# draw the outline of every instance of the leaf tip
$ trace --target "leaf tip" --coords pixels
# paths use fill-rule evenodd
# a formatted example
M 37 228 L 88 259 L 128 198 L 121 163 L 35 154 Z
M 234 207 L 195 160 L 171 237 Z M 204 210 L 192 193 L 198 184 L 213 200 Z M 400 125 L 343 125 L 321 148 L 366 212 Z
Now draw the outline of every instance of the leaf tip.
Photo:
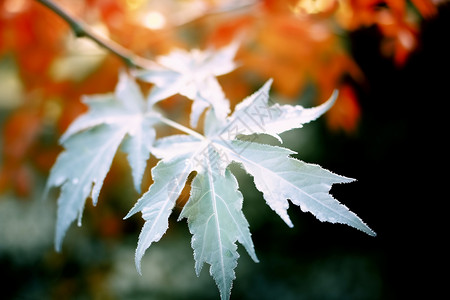
M 138 247 L 136 250 L 135 257 L 135 263 L 136 269 L 139 275 L 142 276 L 141 260 L 143 256 L 143 254 L 141 250 L 140 252 Z
M 134 179 L 134 185 L 135 191 L 139 194 L 141 194 L 142 190 L 141 189 L 141 183 L 140 178 L 136 178 L 138 179 Z
M 370 236 L 375 237 L 377 236 L 377 233 L 370 228 L 369 228 L 365 223 L 366 227 L 364 231 L 366 233 Z
M 125 220 L 129 218 L 139 211 L 139 206 L 137 206 L 138 203 L 134 204 L 136 205 L 127 213 L 127 215 L 122 219 Z
M 59 236 L 61 235 L 57 233 L 55 236 L 54 243 L 54 248 L 56 252 L 61 253 L 62 247 L 62 236 Z
M 250 253 L 249 252 L 250 256 L 255 263 L 259 263 L 260 262 L 257 256 L 256 257 L 256 253 L 253 251 L 254 252 Z
M 336 100 L 339 94 L 339 90 L 338 89 L 334 89 L 331 96 L 330 95 L 329 101 L 332 100 L 330 101 L 334 103 Z
M 273 83 L 273 78 L 269 78 L 264 85 L 264 87 L 266 87 L 267 89 L 271 89 L 270 88 Z

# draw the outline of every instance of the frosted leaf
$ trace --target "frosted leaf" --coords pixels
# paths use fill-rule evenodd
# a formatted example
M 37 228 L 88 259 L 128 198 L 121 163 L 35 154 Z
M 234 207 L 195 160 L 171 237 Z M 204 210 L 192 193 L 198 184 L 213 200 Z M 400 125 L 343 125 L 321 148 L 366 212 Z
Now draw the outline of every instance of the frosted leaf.
M 259 133 L 263 133 L 271 135 L 282 141 L 278 134 L 296 128 L 300 128 L 305 124 L 315 120 L 328 110 L 335 103 L 338 93 L 336 89 L 328 100 L 321 105 L 313 108 L 305 108 L 299 105 L 294 106 L 290 105 L 280 105 L 271 101 L 269 95 L 269 90 L 273 80 L 268 80 L 262 88 L 236 105 L 234 112 L 227 120 L 229 124 L 241 122 L 244 126 L 240 126 L 239 134 L 245 135 Z
M 140 198 L 136 204 L 130 211 L 125 218 L 129 217 L 137 212 L 142 211 L 142 216 L 145 222 L 140 235 L 135 257 L 136 267 L 139 273 L 141 273 L 140 262 L 146 250 L 153 242 L 157 242 L 161 238 L 168 228 L 168 219 L 172 211 L 172 209 L 184 186 L 187 178 L 192 169 L 187 156 L 179 156 L 175 159 L 167 161 L 161 160 L 152 170 L 152 175 L 154 182 L 146 193 Z
M 60 250 L 63 237 L 71 223 L 78 218 L 78 225 L 81 225 L 81 217 L 86 198 L 91 196 L 95 206 L 105 177 L 109 170 L 115 153 L 123 141 L 123 149 L 126 153 L 132 169 L 133 180 L 135 187 L 139 192 L 142 178 L 155 136 L 154 126 L 160 119 L 160 115 L 151 111 L 147 111 L 147 106 L 137 84 L 125 72 L 121 74 L 114 94 L 97 95 L 84 98 L 84 102 L 88 105 L 88 111 L 76 119 L 69 127 L 60 140 L 65 150 L 61 153 L 51 171 L 46 188 L 46 193 L 52 187 L 62 187 L 58 200 L 58 208 L 55 241 L 56 250 Z
M 233 151 L 229 151 L 231 159 L 242 164 L 246 171 L 253 176 L 256 187 L 262 192 L 267 203 L 291 228 L 293 225 L 288 216 L 287 211 L 289 205 L 287 198 L 305 212 L 310 212 L 321 221 L 346 224 L 371 235 L 376 235 L 365 223 L 345 206 L 340 203 L 329 194 L 332 184 L 339 183 L 348 183 L 355 180 L 341 176 L 324 169 L 317 165 L 306 163 L 288 156 L 294 153 L 288 149 L 284 148 L 254 143 L 245 146 L 241 143 L 233 142 Z
M 63 145 L 66 150 L 60 154 L 50 173 L 50 176 L 47 183 L 47 189 L 52 187 L 61 186 L 61 191 L 58 200 L 57 221 L 56 225 L 55 244 L 56 249 L 60 252 L 63 237 L 71 223 L 77 219 L 80 226 L 81 218 L 86 198 L 91 196 L 95 206 L 105 177 L 108 172 L 117 149 L 126 133 L 125 129 L 111 125 L 102 125 L 90 130 L 79 133 L 66 140 Z
M 202 51 L 195 49 L 189 52 L 182 50 L 175 50 L 165 56 L 161 56 L 157 60 L 158 63 L 146 70 L 136 72 L 137 77 L 145 81 L 150 82 L 155 84 L 148 97 L 150 106 L 175 94 L 180 94 L 187 97 L 193 101 L 190 118 L 190 123 L 192 127 L 196 127 L 200 115 L 206 108 L 211 107 L 218 118 L 224 119 L 230 111 L 229 104 L 216 77 L 231 72 L 236 66 L 233 60 L 238 47 L 237 42 L 218 50 L 208 50 Z
M 82 100 L 88 107 L 88 111 L 80 116 L 73 122 L 62 136 L 60 141 L 62 142 L 69 137 L 74 134 L 93 127 L 103 124 L 116 124 L 125 125 L 133 119 L 145 116 L 149 120 L 158 116 L 155 112 L 146 112 L 146 107 L 144 98 L 140 92 L 139 88 L 135 82 L 125 73 L 120 73 L 119 81 L 114 93 L 83 96 Z
M 229 299 L 238 257 L 236 241 L 242 244 L 253 259 L 257 261 L 247 222 L 242 212 L 242 196 L 238 189 L 236 179 L 228 169 L 229 163 L 237 162 L 249 173 L 253 176 L 256 187 L 262 192 L 267 203 L 289 226 L 293 225 L 287 213 L 289 200 L 303 211 L 312 213 L 321 221 L 347 224 L 371 235 L 376 235 L 361 219 L 331 196 L 329 192 L 333 184 L 350 182 L 354 180 L 333 173 L 313 164 L 309 164 L 290 157 L 294 152 L 286 148 L 256 143 L 251 137 L 258 134 L 269 134 L 278 138 L 280 133 L 296 128 L 319 117 L 333 105 L 337 96 L 336 92 L 323 104 L 313 108 L 304 108 L 300 106 L 282 105 L 271 103 L 268 95 L 271 81 L 268 81 L 261 89 L 236 106 L 234 113 L 226 118 L 218 117 L 214 105 L 206 114 L 204 124 L 204 137 L 198 134 L 186 135 L 174 135 L 157 140 L 153 146 L 152 153 L 161 160 L 152 172 L 154 183 L 127 216 L 137 212 L 142 212 L 145 223 L 140 236 L 136 253 L 136 263 L 140 273 L 140 261 L 145 251 L 153 242 L 158 241 L 167 229 L 167 219 L 178 196 L 190 172 L 195 171 L 196 175 L 191 184 L 191 194 L 179 217 L 187 218 L 192 238 L 196 273 L 199 274 L 205 262 L 210 265 L 210 272 L 218 287 L 222 299 Z M 184 53 L 177 53 L 164 63 L 169 66 L 176 60 L 182 60 Z M 168 187 L 171 180 L 177 183 L 175 190 Z M 173 64 L 173 68 L 182 68 L 182 65 Z M 192 105 L 203 107 L 198 101 Z M 168 189 L 175 194 L 167 194 Z
M 255 262 L 258 262 L 248 227 L 249 226 L 242 212 L 242 195 L 238 190 L 237 181 L 230 171 L 226 170 L 223 176 L 215 176 L 219 170 L 214 170 L 214 160 L 218 158 L 215 152 L 209 158 L 204 160 L 205 165 L 204 172 L 199 173 L 192 182 L 191 195 L 180 216 L 188 218 L 190 232 L 193 234 L 192 241 L 192 246 L 194 250 L 195 268 L 198 276 L 204 263 L 210 264 L 210 273 L 213 277 L 220 291 L 221 299 L 229 299 L 232 283 L 235 278 L 234 270 L 237 265 L 238 256 L 236 242 L 241 242 Z

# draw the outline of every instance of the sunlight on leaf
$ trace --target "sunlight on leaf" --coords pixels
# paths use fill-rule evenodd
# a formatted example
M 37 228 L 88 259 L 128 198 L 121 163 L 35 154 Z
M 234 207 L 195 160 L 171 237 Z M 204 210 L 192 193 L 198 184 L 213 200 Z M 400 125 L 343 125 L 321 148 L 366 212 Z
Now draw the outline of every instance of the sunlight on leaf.
M 46 188 L 47 192 L 51 187 L 61 187 L 58 203 L 57 228 L 55 239 L 55 244 L 57 251 L 61 249 L 62 240 L 68 228 L 73 221 L 78 218 L 78 224 L 81 225 L 81 218 L 86 198 L 90 196 L 95 206 L 104 181 L 116 152 L 123 140 L 125 139 L 123 149 L 128 155 L 128 159 L 131 166 L 135 188 L 139 191 L 146 162 L 150 155 L 150 147 L 155 137 L 155 133 L 152 127 L 159 119 L 158 114 L 146 111 L 145 101 L 136 83 L 127 74 L 122 73 L 114 94 L 92 96 L 84 99 L 89 108 L 88 112 L 76 119 L 61 138 L 61 142 L 65 149 L 58 158 L 50 173 Z
M 191 112 L 190 123 L 192 127 L 196 127 L 201 113 L 208 107 L 212 107 L 218 118 L 224 119 L 230 111 L 229 104 L 216 77 L 230 72 L 236 68 L 236 66 L 233 60 L 238 47 L 237 42 L 216 51 L 209 50 L 203 51 L 195 49 L 189 52 L 182 50 L 174 50 L 166 56 L 162 56 L 157 59 L 158 64 L 148 70 L 140 71 L 136 72 L 137 77 L 141 79 L 155 84 L 148 97 L 149 105 L 152 105 L 168 97 L 176 94 L 180 94 L 187 97 L 193 101 Z

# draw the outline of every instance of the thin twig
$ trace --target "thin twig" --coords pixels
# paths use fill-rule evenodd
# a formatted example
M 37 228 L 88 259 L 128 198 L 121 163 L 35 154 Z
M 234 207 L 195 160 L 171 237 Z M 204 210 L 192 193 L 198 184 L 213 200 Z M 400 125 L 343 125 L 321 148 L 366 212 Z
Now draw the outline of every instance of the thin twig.
M 95 42 L 100 46 L 106 49 L 118 57 L 130 68 L 147 68 L 154 64 L 151 61 L 136 55 L 127 49 L 111 40 L 102 37 L 97 34 L 88 26 L 82 21 L 70 15 L 67 11 L 51 0 L 35 0 L 51 10 L 60 17 L 70 26 L 76 37 L 85 37 L 90 39 Z
M 63 19 L 71 28 L 76 37 L 85 37 L 90 39 L 120 58 L 128 67 L 133 69 L 140 68 L 147 69 L 155 66 L 157 63 L 138 56 L 127 49 L 111 40 L 102 37 L 97 34 L 88 26 L 82 21 L 70 15 L 68 12 L 51 0 L 35 0 L 48 8 Z M 160 121 L 165 124 L 184 132 L 201 140 L 207 139 L 199 133 L 176 122 L 161 116 Z

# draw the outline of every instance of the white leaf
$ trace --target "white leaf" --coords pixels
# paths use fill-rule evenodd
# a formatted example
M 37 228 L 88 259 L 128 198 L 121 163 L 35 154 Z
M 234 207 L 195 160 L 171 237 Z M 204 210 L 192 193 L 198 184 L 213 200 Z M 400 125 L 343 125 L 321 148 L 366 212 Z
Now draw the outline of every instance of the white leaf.
M 183 209 L 180 218 L 187 217 L 190 231 L 193 235 L 192 240 L 192 246 L 194 250 L 195 268 L 198 276 L 204 263 L 210 264 L 210 273 L 216 281 L 222 299 L 229 299 L 232 283 L 235 277 L 234 271 L 239 255 L 237 251 L 236 241 L 241 242 L 252 258 L 257 261 L 247 222 L 242 212 L 242 194 L 238 191 L 237 181 L 228 168 L 222 177 L 219 170 L 215 169 L 216 159 L 220 159 L 216 153 L 212 152 L 204 162 L 204 172 L 198 173 L 191 184 L 191 197 Z
M 128 132 L 128 136 L 124 141 L 122 148 L 123 151 L 129 155 L 127 157 L 132 170 L 133 181 L 136 191 L 141 192 L 141 184 L 143 175 L 150 155 L 152 144 L 155 139 L 156 133 L 152 126 L 154 121 L 144 117 L 132 130 Z
M 74 134 L 93 127 L 103 124 L 117 125 L 126 129 L 128 136 L 124 144 L 123 150 L 128 154 L 128 159 L 132 169 L 133 180 L 136 190 L 140 193 L 140 185 L 147 161 L 150 155 L 151 146 L 155 138 L 155 132 L 153 125 L 159 121 L 160 114 L 152 111 L 147 112 L 144 98 L 136 82 L 132 78 L 122 71 L 114 94 L 87 96 L 84 97 L 84 102 L 88 105 L 89 109 L 86 113 L 77 118 L 69 127 L 61 138 L 62 142 Z
M 60 251 L 63 238 L 70 224 L 78 218 L 78 224 L 81 225 L 81 218 L 86 198 L 91 196 L 95 206 L 105 177 L 108 172 L 117 149 L 126 133 L 125 129 L 115 126 L 107 125 L 103 125 L 75 135 L 65 141 L 63 145 L 66 149 L 58 158 L 55 164 L 52 168 L 47 184 L 46 190 L 52 187 L 61 186 L 61 192 L 58 201 L 57 222 L 56 226 L 55 245 L 57 251 Z
M 237 183 L 234 177 L 226 168 L 229 162 L 224 161 L 220 149 L 208 140 L 200 140 L 196 137 L 181 135 L 175 135 L 157 140 L 151 153 L 163 158 L 152 171 L 154 181 L 149 190 L 129 213 L 127 217 L 141 210 L 145 223 L 140 236 L 136 253 L 136 265 L 140 273 L 140 261 L 145 251 L 153 242 L 158 241 L 167 229 L 168 224 L 167 219 L 189 173 L 195 170 L 197 174 L 191 186 L 191 197 L 181 213 L 179 218 L 187 217 L 190 221 L 190 228 L 194 231 L 202 215 L 193 214 L 209 214 L 211 209 L 214 211 L 216 224 L 223 231 L 220 242 L 224 245 L 219 252 L 210 252 L 211 249 L 205 249 L 204 256 L 195 254 L 197 274 L 204 262 L 211 264 L 211 271 L 218 285 L 223 298 L 228 298 L 236 264 L 237 255 L 235 242 L 239 241 L 246 249 L 252 258 L 257 261 L 247 222 L 242 213 L 242 195 L 237 189 Z M 198 254 L 196 243 L 199 237 L 195 235 L 193 241 L 194 250 Z M 214 233 L 212 227 L 206 231 L 214 236 L 219 232 Z M 205 237 L 204 243 L 212 243 L 209 237 Z M 202 192 L 206 192 L 206 198 L 197 195 Z M 218 264 L 217 259 L 224 262 Z M 198 206 L 194 203 L 199 202 Z
M 167 229 L 167 219 L 175 201 L 189 173 L 193 171 L 198 172 L 191 185 L 191 196 L 180 214 L 180 218 L 187 217 L 192 238 L 196 272 L 199 274 L 205 262 L 210 264 L 210 272 L 217 284 L 222 299 L 229 298 L 238 256 L 236 240 L 242 244 L 253 259 L 257 261 L 247 222 L 242 212 L 242 196 L 238 189 L 236 180 L 227 167 L 234 161 L 242 165 L 247 172 L 253 175 L 256 187 L 261 191 L 267 203 L 289 226 L 293 226 L 287 213 L 290 201 L 305 211 L 309 211 L 322 221 L 347 224 L 372 235 L 376 235 L 362 220 L 331 196 L 329 192 L 333 184 L 350 182 L 354 180 L 337 175 L 316 165 L 304 163 L 289 156 L 296 153 L 288 149 L 252 142 L 251 135 L 263 133 L 278 137 L 279 133 L 298 127 L 317 118 L 333 105 L 336 98 L 336 93 L 325 103 L 315 108 L 307 109 L 297 106 L 270 104 L 268 94 L 271 80 L 264 87 L 237 106 L 234 113 L 228 118 L 218 117 L 214 106 L 206 113 L 204 125 L 205 137 L 193 132 L 189 135 L 175 135 L 159 139 L 152 148 L 152 153 L 161 160 L 152 172 L 155 182 L 128 215 L 141 211 L 146 222 L 140 236 L 136 256 L 136 263 L 139 271 L 139 263 L 145 251 L 152 242 L 158 241 Z M 202 104 L 193 103 L 194 119 L 202 108 Z M 167 189 L 174 191 L 173 197 L 167 196 Z M 171 58 L 182 59 L 183 55 L 178 53 Z M 176 189 L 171 188 L 170 181 L 176 182 Z M 165 65 L 170 65 L 174 61 L 168 60 Z
M 239 127 L 233 138 L 238 134 L 243 135 L 262 133 L 271 135 L 282 141 L 277 134 L 296 128 L 301 128 L 303 124 L 307 123 L 316 119 L 328 110 L 334 104 L 338 93 L 336 89 L 329 99 L 323 104 L 313 108 L 304 108 L 299 105 L 294 106 L 290 105 L 281 105 L 270 101 L 269 92 L 272 80 L 268 80 L 263 87 L 240 103 L 236 105 L 234 112 L 228 119 L 228 123 L 230 127 L 236 125 Z
M 172 211 L 174 205 L 185 184 L 187 178 L 192 169 L 188 156 L 179 156 L 175 159 L 167 161 L 161 160 L 152 170 L 152 174 L 154 182 L 146 193 L 140 198 L 136 204 L 130 211 L 125 218 L 127 218 L 139 211 L 142 211 L 142 216 L 145 222 L 140 235 L 135 257 L 136 267 L 139 273 L 141 273 L 140 262 L 146 250 L 150 247 L 151 243 L 159 241 L 166 231 L 168 227 L 168 219 Z
M 137 84 L 125 73 L 121 73 L 115 93 L 85 97 L 84 101 L 90 109 L 74 121 L 61 138 L 61 142 L 65 150 L 58 158 L 51 171 L 46 190 L 55 187 L 61 186 L 61 192 L 58 201 L 58 210 L 55 241 L 56 247 L 59 251 L 65 233 L 72 222 L 78 217 L 79 225 L 86 198 L 90 195 L 96 204 L 104 179 L 110 168 L 111 163 L 118 148 L 124 139 L 123 149 L 128 155 L 128 160 L 131 166 L 134 184 L 139 192 L 142 178 L 155 136 L 153 125 L 160 121 L 160 115 L 147 110 L 144 99 Z
M 123 126 L 129 126 L 136 125 L 136 121 L 131 123 L 129 122 L 144 117 L 156 122 L 158 114 L 154 112 L 146 113 L 145 101 L 136 83 L 126 73 L 121 73 L 118 82 L 115 93 L 89 96 L 83 96 L 83 101 L 89 108 L 87 112 L 76 119 L 68 128 L 61 138 L 61 143 L 75 133 L 103 124 L 119 124 Z
M 216 51 L 208 50 L 204 51 L 200 51 L 196 49 L 189 52 L 182 50 L 174 50 L 168 55 L 159 57 L 157 61 L 159 65 L 156 65 L 146 70 L 136 72 L 136 75 L 141 79 L 155 84 L 148 97 L 149 106 L 171 96 L 177 94 L 183 95 L 194 101 L 191 111 L 190 121 L 191 127 L 196 127 L 200 114 L 208 107 L 212 107 L 218 118 L 225 118 L 230 111 L 228 102 L 216 78 L 218 76 L 231 72 L 236 66 L 233 60 L 238 47 L 237 42 Z
M 294 153 L 288 149 L 279 147 L 254 143 L 245 143 L 232 141 L 232 150 L 227 147 L 231 159 L 241 163 L 244 167 L 254 178 L 256 187 L 262 192 L 267 203 L 291 228 L 293 225 L 288 216 L 287 211 L 289 205 L 287 199 L 299 206 L 305 212 L 310 212 L 321 221 L 346 224 L 374 236 L 375 234 L 365 223 L 345 206 L 341 204 L 329 194 L 332 184 L 339 183 L 348 183 L 355 180 L 332 173 L 317 165 L 305 163 L 288 156 Z
M 115 95 L 118 101 L 122 104 L 126 111 L 131 113 L 140 114 L 145 113 L 146 109 L 146 102 L 143 96 L 137 83 L 129 76 L 124 72 L 119 73 L 119 81 L 116 87 L 115 91 Z
M 88 105 L 88 113 L 83 114 L 73 121 L 61 137 L 60 142 L 62 143 L 73 135 L 82 131 L 103 124 L 114 124 L 123 117 L 123 108 L 120 102 L 115 99 L 114 94 L 101 94 L 103 95 L 85 96 L 82 98 L 82 102 Z

